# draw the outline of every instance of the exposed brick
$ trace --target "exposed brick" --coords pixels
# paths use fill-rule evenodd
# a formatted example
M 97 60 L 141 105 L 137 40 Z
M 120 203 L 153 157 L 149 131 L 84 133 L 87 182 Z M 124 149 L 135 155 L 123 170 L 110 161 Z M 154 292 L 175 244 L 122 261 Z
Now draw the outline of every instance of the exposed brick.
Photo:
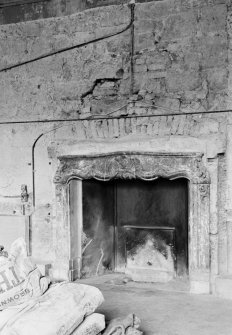
M 115 137 L 119 137 L 119 129 L 118 120 L 116 119 L 113 120 L 114 131 L 114 135 Z
M 102 121 L 97 121 L 96 124 L 97 131 L 98 137 L 103 138 L 104 136 L 103 128 L 102 125 Z
M 108 121 L 109 132 L 109 136 L 111 139 L 114 135 L 113 122 L 113 121 L 114 120 L 110 119 Z
M 93 138 L 95 138 L 99 135 L 97 135 L 96 125 L 96 121 L 90 121 L 90 125 L 91 131 Z
M 110 137 L 109 136 L 109 132 L 107 120 L 103 120 L 102 123 L 103 136 L 106 138 Z
M 131 121 L 132 129 L 132 133 L 135 134 L 136 134 L 136 130 L 137 120 L 136 118 L 132 118 Z

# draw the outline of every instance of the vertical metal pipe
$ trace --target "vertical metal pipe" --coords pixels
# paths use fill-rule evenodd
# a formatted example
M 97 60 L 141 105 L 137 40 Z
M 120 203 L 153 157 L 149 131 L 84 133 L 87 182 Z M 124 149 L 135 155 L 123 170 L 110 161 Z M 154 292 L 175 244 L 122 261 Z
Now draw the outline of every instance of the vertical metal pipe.
M 114 267 L 115 271 L 117 271 L 118 263 L 118 230 L 117 213 L 117 184 L 115 181 L 114 186 Z
M 34 210 L 35 208 L 35 204 L 36 200 L 35 195 L 35 148 L 36 144 L 40 138 L 45 134 L 43 133 L 39 135 L 34 142 L 32 146 L 32 196 L 33 202 L 32 200 L 33 206 Z

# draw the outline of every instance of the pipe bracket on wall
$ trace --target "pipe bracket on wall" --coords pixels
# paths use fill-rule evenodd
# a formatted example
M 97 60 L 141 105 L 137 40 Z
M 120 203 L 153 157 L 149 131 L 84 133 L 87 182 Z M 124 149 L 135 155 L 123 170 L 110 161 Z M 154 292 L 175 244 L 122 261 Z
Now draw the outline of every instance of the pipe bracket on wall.
M 31 205 L 29 201 L 29 196 L 27 188 L 27 185 L 23 184 L 21 186 L 21 214 L 24 215 L 28 215 L 26 216 L 30 215 L 31 209 Z

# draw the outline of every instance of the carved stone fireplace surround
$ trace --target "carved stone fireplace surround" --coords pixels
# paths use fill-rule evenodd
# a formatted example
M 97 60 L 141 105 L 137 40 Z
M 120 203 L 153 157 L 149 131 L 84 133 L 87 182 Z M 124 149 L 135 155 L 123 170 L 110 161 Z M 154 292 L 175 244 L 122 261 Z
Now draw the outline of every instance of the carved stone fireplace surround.
M 82 206 L 82 185 L 81 180 L 86 179 L 93 178 L 106 181 L 115 178 L 130 179 L 137 178 L 147 180 L 153 180 L 160 177 L 171 179 L 182 178 L 187 178 L 189 181 L 189 213 L 188 217 L 189 241 L 189 272 L 190 288 L 191 292 L 200 293 L 210 293 L 210 245 L 209 241 L 210 191 L 210 178 L 202 160 L 203 154 L 199 153 L 173 153 L 133 152 L 125 151 L 94 155 L 70 156 L 64 156 L 58 157 L 59 161 L 59 165 L 54 178 L 54 182 L 56 186 L 56 240 L 58 244 L 56 250 L 56 264 L 54 264 L 54 276 L 64 279 L 68 278 L 72 280 L 78 277 L 80 273 L 81 259 Z M 78 221 L 75 225 L 70 218 L 69 205 L 69 181 L 74 178 L 80 179 L 78 192 L 77 213 Z

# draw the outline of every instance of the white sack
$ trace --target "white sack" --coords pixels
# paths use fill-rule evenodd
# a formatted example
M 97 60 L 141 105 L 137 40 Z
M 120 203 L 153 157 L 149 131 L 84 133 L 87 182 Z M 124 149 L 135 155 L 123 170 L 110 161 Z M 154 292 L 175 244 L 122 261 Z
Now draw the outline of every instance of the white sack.
M 9 314 L 9 310 L 0 311 L 0 320 L 5 318 L 5 322 L 2 322 L 2 330 L 0 327 L 0 334 L 5 335 L 70 335 L 84 319 L 88 315 L 92 314 L 96 309 L 104 300 L 102 294 L 98 289 L 94 287 L 76 283 L 63 282 L 63 283 L 51 285 L 45 294 L 33 300 L 27 304 L 20 305 L 18 310 L 14 313 L 16 309 Z
M 96 335 L 100 333 L 101 331 L 105 329 L 105 316 L 101 314 L 97 313 L 93 313 L 85 318 L 83 322 L 77 327 L 71 335 Z
M 35 297 L 42 295 L 47 289 L 50 282 L 48 278 L 42 276 L 39 270 L 36 266 L 27 255 L 26 243 L 21 237 L 12 244 L 10 252 L 8 257 L 1 255 L 0 258 L 0 310 L 16 305 L 21 304 Z

